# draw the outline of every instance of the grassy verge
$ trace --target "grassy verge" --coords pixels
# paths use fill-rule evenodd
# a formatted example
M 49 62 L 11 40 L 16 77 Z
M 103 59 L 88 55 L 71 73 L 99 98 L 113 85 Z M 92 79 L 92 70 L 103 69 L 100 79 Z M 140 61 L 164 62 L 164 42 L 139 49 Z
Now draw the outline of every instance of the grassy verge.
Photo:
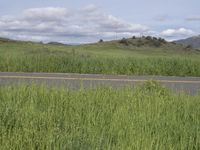
M 158 57 L 144 58 L 139 58 L 137 57 L 133 58 L 126 57 L 128 58 L 104 58 L 87 55 L 70 53 L 64 54 L 44 54 L 42 53 L 38 55 L 33 55 L 11 56 L 6 57 L 4 56 L 0 56 L 0 71 L 9 72 L 60 72 L 64 73 L 68 72 L 73 73 L 82 73 L 105 74 L 115 74 L 138 75 L 155 75 L 176 76 L 200 76 L 200 61 L 194 59 L 177 57 L 173 58 Z
M 130 88 L 125 88 L 120 90 L 116 90 L 106 87 L 102 87 L 95 89 L 91 89 L 75 91 L 52 89 L 40 86 L 13 86 L 0 88 L 0 149 L 55 149 L 133 149 L 200 149 L 200 115 L 199 104 L 200 106 L 199 96 L 194 97 L 181 94 L 177 95 L 173 94 L 164 88 L 154 83 L 149 83 L 145 85 L 134 89 Z

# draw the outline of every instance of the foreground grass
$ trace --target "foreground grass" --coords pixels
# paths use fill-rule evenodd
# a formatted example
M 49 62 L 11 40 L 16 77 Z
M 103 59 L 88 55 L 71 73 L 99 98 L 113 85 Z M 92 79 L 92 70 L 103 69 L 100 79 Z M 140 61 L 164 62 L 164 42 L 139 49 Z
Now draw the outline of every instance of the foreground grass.
M 55 149 L 129 149 L 194 149 L 200 149 L 200 96 L 193 97 L 182 94 L 177 95 L 173 94 L 164 88 L 154 83 L 150 83 L 135 89 L 127 88 L 119 90 L 115 90 L 111 88 L 102 87 L 95 89 L 91 89 L 75 91 L 52 89 L 40 86 L 22 86 L 0 87 L 0 149 Z
M 173 46 L 162 49 L 163 47 L 159 48 L 145 47 L 138 48 L 120 47 L 119 45 L 111 44 L 99 44 L 76 46 L 52 46 L 39 44 L 27 43 L 4 43 L 0 45 L 0 71 L 9 72 L 58 72 L 77 73 L 110 74 L 142 75 L 152 75 L 175 76 L 200 76 L 200 53 L 198 52 L 183 51 L 180 47 L 178 48 Z M 174 49 L 176 50 L 170 50 L 170 48 Z

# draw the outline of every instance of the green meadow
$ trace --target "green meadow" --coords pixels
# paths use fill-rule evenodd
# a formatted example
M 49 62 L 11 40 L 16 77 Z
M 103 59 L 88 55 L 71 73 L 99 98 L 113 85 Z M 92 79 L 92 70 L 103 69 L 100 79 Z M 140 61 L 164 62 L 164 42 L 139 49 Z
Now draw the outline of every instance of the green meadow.
M 110 87 L 99 87 L 92 89 L 87 89 L 71 90 L 64 88 L 52 88 L 40 85 L 25 85 L 25 84 L 6 86 L 0 86 L 0 149 L 5 150 L 50 149 L 77 149 L 94 150 L 111 149 L 115 150 L 130 149 L 166 150 L 173 149 L 200 149 L 200 95 L 190 96 L 183 93 L 173 93 L 156 82 L 150 81 L 134 88 L 126 87 L 118 89 L 114 89 Z M 114 41 L 74 46 L 62 45 L 43 44 L 30 42 L 10 41 L 0 40 L 0 71 L 9 72 L 54 72 L 106 74 L 137 75 L 155 75 L 178 76 L 200 76 L 200 51 L 172 43 L 166 42 L 158 43 L 158 40 L 140 39 L 127 39 L 124 41 Z
M 200 96 L 191 96 L 183 94 L 175 94 L 154 82 L 149 82 L 134 88 L 128 87 L 116 90 L 109 87 L 101 87 L 94 89 L 81 89 L 77 91 L 72 91 L 65 89 L 58 89 L 48 88 L 44 86 L 29 85 L 8 86 L 0 87 L 0 149 L 5 150 L 49 149 L 83 149 L 88 150 L 114 149 L 112 150 L 133 149 L 137 150 L 144 149 L 152 150 L 187 149 L 200 149 L 200 111 L 199 107 L 200 103 Z
M 183 46 L 168 42 L 157 45 L 156 43 L 152 43 L 146 39 L 127 39 L 127 43 L 120 43 L 120 41 L 114 41 L 91 44 L 88 44 L 76 46 L 54 45 L 29 42 L 11 41 L 0 41 L 0 71 L 9 72 L 49 72 L 76 73 L 109 74 L 143 75 L 184 76 L 200 76 L 200 54 L 199 50 L 189 49 Z

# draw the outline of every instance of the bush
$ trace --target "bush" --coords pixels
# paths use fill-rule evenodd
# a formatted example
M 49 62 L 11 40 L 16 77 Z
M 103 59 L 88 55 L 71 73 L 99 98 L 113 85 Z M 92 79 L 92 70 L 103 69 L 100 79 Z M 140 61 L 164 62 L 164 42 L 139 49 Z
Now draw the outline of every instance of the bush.
M 159 41 L 162 43 L 166 43 L 166 40 L 162 38 L 158 38 L 158 42 Z
M 192 45 L 188 45 L 187 44 L 186 49 L 192 49 Z
M 151 38 L 155 41 L 159 40 L 155 37 Z
M 148 40 L 149 45 L 156 47 L 162 46 L 160 45 L 165 41 L 163 39 L 149 36 L 148 36 L 144 39 Z
M 133 35 L 132 39 L 136 39 L 135 35 L 134 37 Z
M 99 43 L 103 43 L 104 42 L 102 38 L 101 40 L 100 38 Z
M 148 36 L 144 39 L 148 40 L 152 40 L 152 37 L 150 36 Z
M 127 46 L 129 45 L 129 44 L 128 40 L 125 38 L 123 38 L 118 42 Z

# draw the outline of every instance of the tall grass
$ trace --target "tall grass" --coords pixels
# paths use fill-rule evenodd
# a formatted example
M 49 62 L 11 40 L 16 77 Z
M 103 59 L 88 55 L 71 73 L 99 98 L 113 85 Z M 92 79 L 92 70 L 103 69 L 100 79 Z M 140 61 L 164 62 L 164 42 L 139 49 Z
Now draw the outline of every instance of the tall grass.
M 124 88 L 120 90 L 115 90 L 108 87 L 100 87 L 96 89 L 81 89 L 78 91 L 71 91 L 64 89 L 50 89 L 43 86 L 28 86 L 24 85 L 18 86 L 0 87 L 0 149 L 4 150 L 17 149 L 23 150 L 32 149 L 106 149 L 149 149 L 147 150 L 156 149 L 161 150 L 176 149 L 200 149 L 200 96 L 193 97 L 182 94 L 173 94 L 166 89 L 156 84 L 152 83 L 134 89 L 130 88 Z
M 124 47 L 116 43 L 116 42 L 86 45 L 74 46 L 55 46 L 49 45 L 18 42 L 14 43 L 6 43 L 0 44 L 0 71 L 29 72 L 61 72 L 84 73 L 107 74 L 116 74 L 139 75 L 155 75 L 190 76 L 200 76 L 200 57 L 199 52 L 193 50 L 189 51 L 190 50 L 185 51 L 183 47 L 179 45 L 175 45 L 168 43 L 167 45 L 157 48 L 149 46 L 139 47 Z
M 200 61 L 196 59 L 176 57 L 168 58 L 162 57 L 140 58 L 135 57 L 129 58 L 112 58 L 97 57 L 88 55 L 68 53 L 69 54 L 50 54 L 42 53 L 38 54 L 15 56 L 11 55 L 7 56 L 0 56 L 0 71 L 19 72 L 59 72 L 84 73 L 107 74 L 116 74 L 139 75 L 160 75 L 181 76 L 200 76 Z

